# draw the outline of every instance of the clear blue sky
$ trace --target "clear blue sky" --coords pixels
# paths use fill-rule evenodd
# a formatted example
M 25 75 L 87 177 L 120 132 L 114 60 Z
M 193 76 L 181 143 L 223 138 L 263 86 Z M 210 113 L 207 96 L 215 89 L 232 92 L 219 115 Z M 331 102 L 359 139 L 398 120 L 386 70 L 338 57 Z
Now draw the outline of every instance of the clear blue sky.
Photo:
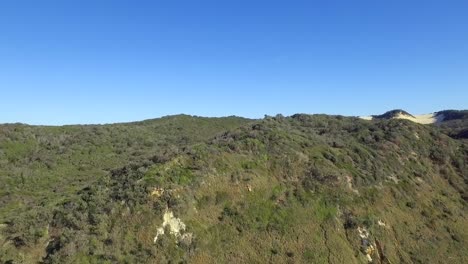
M 72 1 L 0 0 L 0 122 L 22 122 L 34 124 L 102 123 L 137 120 L 179 113 L 208 116 L 239 115 L 249 117 L 261 117 L 265 114 L 322 113 L 350 115 L 362 115 L 379 113 L 395 108 L 401 108 L 416 114 L 439 110 L 468 108 L 468 1 L 415 1 L 358 1 L 294 1 L 214 0 L 122 1 L 88 0 Z

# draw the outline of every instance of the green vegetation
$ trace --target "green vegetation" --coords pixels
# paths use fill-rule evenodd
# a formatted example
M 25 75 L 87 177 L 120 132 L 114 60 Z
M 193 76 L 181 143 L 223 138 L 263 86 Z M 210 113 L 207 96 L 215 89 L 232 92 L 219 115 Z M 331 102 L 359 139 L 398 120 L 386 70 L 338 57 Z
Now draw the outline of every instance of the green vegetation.
M 406 120 L 378 120 L 372 121 L 336 116 L 298 114 L 290 117 L 276 116 L 257 121 L 233 117 L 213 119 L 184 116 L 177 116 L 134 123 L 97 126 L 37 127 L 22 125 L 3 125 L 0 131 L 0 182 L 3 186 L 0 197 L 0 262 L 15 263 L 209 263 L 366 263 L 366 250 L 373 244 L 372 257 L 375 263 L 467 263 L 468 225 L 467 197 L 468 167 L 467 142 L 449 137 L 449 128 L 419 125 Z M 165 234 L 157 235 L 169 212 L 173 214 L 172 224 L 184 223 L 180 234 L 171 233 L 172 226 L 163 228 Z M 359 236 L 363 227 L 369 234 L 366 240 Z

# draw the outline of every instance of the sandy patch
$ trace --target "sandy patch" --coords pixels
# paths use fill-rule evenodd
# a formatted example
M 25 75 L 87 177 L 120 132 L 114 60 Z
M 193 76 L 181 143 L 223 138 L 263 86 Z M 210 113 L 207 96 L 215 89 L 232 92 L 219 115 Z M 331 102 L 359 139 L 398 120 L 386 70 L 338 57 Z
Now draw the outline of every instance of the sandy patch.
M 359 191 L 353 188 L 352 179 L 352 177 L 348 175 L 345 176 L 348 188 L 352 191 L 357 194 L 359 194 Z
M 387 225 L 385 222 L 379 219 L 378 221 L 378 225 L 382 227 L 386 227 Z
M 444 116 L 442 115 L 436 115 L 435 113 L 429 114 L 418 115 L 414 115 L 414 117 L 402 114 L 402 112 L 395 117 L 397 119 L 404 119 L 412 121 L 416 123 L 423 124 L 431 124 L 440 123 L 442 120 L 443 122 Z

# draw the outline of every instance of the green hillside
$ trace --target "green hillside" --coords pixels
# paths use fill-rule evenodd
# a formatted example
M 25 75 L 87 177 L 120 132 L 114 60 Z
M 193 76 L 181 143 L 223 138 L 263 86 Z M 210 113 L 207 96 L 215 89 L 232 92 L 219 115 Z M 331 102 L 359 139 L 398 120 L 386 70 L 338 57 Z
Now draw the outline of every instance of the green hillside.
M 468 263 L 468 187 L 468 146 L 465 140 L 453 137 L 450 126 L 422 125 L 398 119 L 368 121 L 349 117 L 299 114 L 290 117 L 276 116 L 254 121 L 235 117 L 213 119 L 184 116 L 176 116 L 133 123 L 89 126 L 41 127 L 21 125 L 2 125 L 0 131 L 0 219 L 1 225 L 0 262 L 9 263 L 340 263 Z

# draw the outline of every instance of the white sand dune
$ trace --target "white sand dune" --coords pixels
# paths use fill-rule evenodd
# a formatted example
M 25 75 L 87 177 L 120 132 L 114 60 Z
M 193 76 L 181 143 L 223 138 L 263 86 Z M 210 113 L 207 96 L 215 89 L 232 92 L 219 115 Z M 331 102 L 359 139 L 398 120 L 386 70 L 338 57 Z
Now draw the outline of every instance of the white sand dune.
M 436 124 L 442 122 L 444 119 L 444 115 L 442 114 L 437 115 L 436 113 L 417 115 L 413 115 L 415 116 L 408 115 L 401 113 L 400 113 L 396 116 L 392 118 L 397 119 L 404 119 L 409 120 L 416 123 L 423 124 Z M 372 120 L 375 119 L 371 116 L 362 116 L 361 119 L 368 120 Z
M 359 118 L 366 120 L 370 120 L 369 121 L 373 119 L 373 117 L 371 116 L 360 116 Z
M 444 116 L 442 115 L 436 115 L 435 113 L 429 114 L 418 115 L 414 115 L 414 117 L 406 115 L 400 113 L 400 114 L 395 117 L 395 118 L 400 119 L 406 119 L 412 121 L 416 123 L 425 124 L 429 124 L 440 123 L 442 120 L 443 122 Z

